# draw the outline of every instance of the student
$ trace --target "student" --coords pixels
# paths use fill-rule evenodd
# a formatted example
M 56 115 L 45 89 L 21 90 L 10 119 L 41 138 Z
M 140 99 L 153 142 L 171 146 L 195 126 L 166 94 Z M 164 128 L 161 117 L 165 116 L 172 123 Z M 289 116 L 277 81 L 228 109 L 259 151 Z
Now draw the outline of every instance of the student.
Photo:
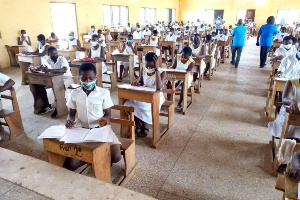
M 181 55 L 179 54 L 176 55 L 172 67 L 174 69 L 182 70 L 186 70 L 188 73 L 189 74 L 188 79 L 188 89 L 191 85 L 193 80 L 193 75 L 190 73 L 194 67 L 194 61 L 191 56 L 192 56 L 192 49 L 189 47 L 184 47 Z M 179 100 L 176 108 L 179 113 L 182 109 L 183 91 L 183 89 L 181 89 L 180 99 Z M 182 87 L 183 83 L 183 81 L 177 81 L 176 86 L 178 88 Z M 169 82 L 168 84 L 168 88 L 171 88 L 171 84 Z
M 202 45 L 201 47 L 201 38 L 200 34 L 196 34 L 194 37 L 193 42 L 192 46 L 191 44 L 190 46 L 192 50 L 192 56 L 197 58 L 205 58 L 205 45 Z M 195 82 L 198 76 L 199 71 L 197 66 L 196 65 L 193 69 L 193 72 L 195 72 L 193 76 L 193 81 Z M 201 64 L 202 68 L 204 68 L 205 64 L 204 60 L 202 59 L 201 62 Z M 203 72 L 203 69 L 200 68 L 201 72 Z
M 68 46 L 68 50 L 75 51 L 76 51 L 76 59 L 80 59 L 84 58 L 84 52 L 81 52 L 81 45 L 79 40 L 74 37 L 74 35 L 75 35 L 73 31 L 72 30 L 69 34 L 68 41 L 67 39 Z
M 201 32 L 202 34 L 205 30 L 204 24 L 201 24 L 199 28 L 199 34 Z
M 152 52 L 148 52 L 145 57 L 145 67 L 141 68 L 140 72 L 140 76 L 138 81 L 132 83 L 132 85 L 137 86 L 141 86 L 153 88 L 160 91 L 163 86 L 166 74 L 159 65 L 159 60 L 157 56 Z M 152 113 L 151 104 L 134 100 L 126 100 L 124 104 L 126 106 L 134 107 L 135 123 L 136 124 L 135 133 L 137 137 L 146 137 L 149 132 L 149 128 L 148 124 L 152 124 Z M 160 100 L 159 111 L 161 106 L 165 100 L 164 96 L 162 92 L 160 92 Z
M 185 35 L 183 36 L 189 36 L 190 35 L 189 26 L 186 26 L 186 28 L 183 34 Z
M 206 35 L 205 42 L 204 47 L 205 45 L 205 55 L 211 55 L 212 57 L 212 61 L 211 63 L 209 62 L 206 63 L 206 67 L 204 72 L 204 76 L 207 76 L 207 73 L 210 68 L 210 67 L 214 68 L 215 62 L 214 54 L 215 54 L 216 49 L 216 45 L 212 40 L 212 36 L 210 35 Z
M 133 34 L 133 39 L 138 39 L 142 40 L 144 37 L 144 36 L 141 30 L 140 25 L 137 25 L 137 27 Z
M 158 36 L 158 32 L 157 30 L 153 30 L 153 35 L 149 38 L 148 43 L 150 45 L 155 45 L 157 46 L 156 51 L 157 52 L 155 52 L 157 56 L 160 56 L 160 39 L 159 39 L 160 37 Z
M 287 36 L 283 38 L 283 40 L 282 45 L 278 48 L 276 50 L 273 56 L 273 57 L 269 60 L 273 62 L 275 61 L 280 62 L 282 59 L 291 54 L 294 54 L 294 56 L 297 52 L 297 50 L 292 43 L 292 36 Z
M 219 41 L 227 41 L 228 40 L 228 36 L 225 34 L 224 33 L 224 29 L 220 29 L 218 35 L 216 36 L 216 40 Z
M 290 108 L 291 113 L 300 113 L 300 79 L 299 81 L 300 76 L 297 77 L 299 78 L 289 80 L 285 85 L 284 91 L 283 92 L 283 96 L 282 100 L 284 105 L 282 106 L 278 115 L 277 116 L 276 120 L 273 122 L 269 122 L 268 127 L 270 133 L 275 137 L 280 137 L 282 132 L 284 122 L 286 113 L 286 106 L 289 106 Z M 287 138 L 293 138 L 300 139 L 300 127 L 298 126 L 290 126 L 288 133 Z
M 122 44 L 124 45 L 123 46 L 121 50 L 119 50 L 121 54 L 122 53 L 133 54 L 134 56 L 134 66 L 132 67 L 136 67 L 135 66 L 138 61 L 137 52 L 137 45 L 134 44 L 133 39 L 133 35 L 129 34 L 127 37 L 127 42 Z M 119 76 L 118 81 L 122 82 L 123 76 L 124 67 L 126 71 L 128 71 L 129 65 L 129 63 L 127 62 L 121 62 L 120 67 L 120 72 Z M 134 70 L 134 75 L 137 79 L 137 76 Z
M 117 32 L 122 33 L 124 31 L 122 26 L 119 22 L 117 28 L 116 26 Z
M 10 90 L 13 86 L 15 83 L 10 77 L 0 72 L 0 110 L 4 109 L 3 108 L 3 106 L 1 98 L 1 93 L 7 90 Z M 1 142 L 1 138 L 0 136 L 0 140 Z
M 165 41 L 171 41 L 176 42 L 177 38 L 177 37 L 174 32 L 174 28 L 170 28 L 169 34 L 167 35 L 166 36 Z M 169 52 L 169 55 L 172 55 L 171 50 L 172 52 L 172 47 L 170 46 L 164 46 L 162 47 L 163 53 L 167 48 Z M 168 61 L 168 62 L 172 62 L 173 57 L 172 59 L 171 57 Z M 167 54 L 165 58 L 167 61 Z
M 98 33 L 96 31 L 95 29 L 95 26 L 92 25 L 90 31 L 86 34 L 91 36 Z
M 36 55 L 41 56 L 41 59 L 42 61 L 48 58 L 47 54 L 48 52 L 48 47 L 50 46 L 45 40 L 45 36 L 42 34 L 41 34 L 37 36 L 38 43 L 36 51 L 32 52 L 26 52 L 28 51 L 21 52 L 27 55 Z
M 97 32 L 99 44 L 104 47 L 106 47 L 105 38 L 104 34 L 103 34 L 102 30 L 99 29 Z
M 144 28 L 146 29 L 143 31 L 143 35 L 144 37 L 147 36 L 151 36 L 151 31 L 148 25 Z
M 216 43 L 216 36 L 217 34 L 214 30 L 211 34 L 211 40 Z
M 66 89 L 73 83 L 72 76 L 69 65 L 65 57 L 61 56 L 58 56 L 57 51 L 58 50 L 54 47 L 50 46 L 48 49 L 48 55 L 49 55 L 48 59 L 42 61 L 42 65 L 37 67 L 31 67 L 29 68 L 32 73 L 40 71 L 47 73 L 65 73 L 63 74 L 63 78 L 65 89 Z M 37 99 L 41 98 L 41 99 L 43 103 L 42 109 L 37 113 L 40 114 L 45 114 L 53 110 L 52 106 L 49 102 L 45 85 L 41 85 L 33 84 L 30 87 L 32 93 L 36 100 Z M 57 112 L 55 108 L 55 110 L 50 117 L 55 118 L 57 117 Z
M 78 127 L 82 127 L 88 129 L 99 128 L 98 121 L 103 120 L 107 121 L 107 124 L 110 124 L 111 114 L 111 108 L 113 105 L 110 94 L 109 90 L 96 86 L 97 74 L 95 66 L 91 63 L 83 63 L 79 69 L 80 81 L 81 87 L 73 90 L 70 97 L 67 102 L 67 104 L 69 111 L 66 123 L 66 127 L 70 129 L 74 128 L 76 124 L 75 118 L 78 111 L 78 120 L 80 124 Z M 111 163 L 117 163 L 121 158 L 121 153 L 120 148 L 121 144 L 114 132 L 109 131 L 114 141 L 110 143 L 111 159 Z M 64 166 L 68 169 L 73 171 L 77 169 L 85 163 L 81 161 L 71 158 L 67 158 L 65 161 Z
M 284 37 L 288 36 L 290 34 L 286 33 L 287 28 L 286 30 L 286 27 L 281 27 L 280 32 L 275 36 L 273 41 L 278 42 L 282 42 Z
M 230 37 L 228 36 L 232 36 L 233 29 L 231 24 L 229 27 L 229 28 L 227 36 Z
M 25 47 L 25 49 L 24 50 L 28 52 L 32 52 L 31 43 L 30 37 L 28 36 L 27 35 L 25 30 L 21 30 L 21 35 L 22 36 L 18 37 L 17 41 L 18 39 L 18 45 L 24 45 Z
M 131 34 L 132 33 L 132 29 L 130 25 L 130 23 L 128 23 L 126 29 L 127 34 Z
M 103 74 L 107 73 L 107 68 L 104 61 L 105 57 L 105 50 L 103 44 L 102 45 L 100 40 L 99 42 L 99 38 L 98 35 L 94 35 L 93 34 L 92 39 L 90 42 L 91 46 L 89 50 L 88 57 L 97 60 L 103 60 L 102 65 L 102 72 Z
M 51 42 L 58 42 L 58 38 L 53 31 L 52 33 L 51 31 L 51 34 L 46 41 L 46 42 L 50 43 Z
M 287 56 L 281 60 L 281 63 L 278 69 L 277 76 L 284 78 L 288 78 L 291 79 L 300 77 L 300 48 L 299 46 L 296 52 L 297 53 L 291 54 Z

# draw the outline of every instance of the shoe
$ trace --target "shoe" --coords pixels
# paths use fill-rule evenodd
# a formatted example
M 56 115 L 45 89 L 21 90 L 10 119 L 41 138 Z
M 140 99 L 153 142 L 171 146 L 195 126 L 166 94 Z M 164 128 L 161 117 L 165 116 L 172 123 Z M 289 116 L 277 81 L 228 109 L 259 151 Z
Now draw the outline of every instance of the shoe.
M 235 63 L 231 61 L 230 64 L 235 65 Z
M 182 106 L 181 105 L 177 105 L 176 107 L 176 111 L 179 112 L 183 111 L 182 110 Z
M 235 65 L 235 68 L 238 68 L 238 65 Z
M 53 110 L 54 110 L 50 104 L 45 107 L 41 109 L 43 110 L 39 111 L 38 115 L 39 114 L 45 114 Z
M 52 114 L 51 113 L 51 118 L 57 118 L 57 110 L 56 108 Z
M 168 63 L 172 63 L 172 59 L 170 59 L 169 58 Z

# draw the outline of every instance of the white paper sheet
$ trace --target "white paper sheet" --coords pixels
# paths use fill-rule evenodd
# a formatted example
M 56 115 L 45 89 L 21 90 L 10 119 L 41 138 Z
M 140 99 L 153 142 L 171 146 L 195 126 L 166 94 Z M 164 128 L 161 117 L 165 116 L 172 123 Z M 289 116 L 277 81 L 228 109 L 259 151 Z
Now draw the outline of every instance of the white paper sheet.
M 38 139 L 49 138 L 56 138 L 58 139 L 62 138 L 65 134 L 65 129 L 66 131 L 65 125 L 59 125 L 57 126 L 52 126 L 46 129 L 38 138 Z
M 163 71 L 170 72 L 179 72 L 186 73 L 187 71 L 186 70 L 174 69 L 165 69 L 164 67 Z
M 110 133 L 111 129 L 111 126 L 109 125 L 106 126 L 98 128 L 95 128 L 91 129 L 84 139 L 85 142 L 112 142 L 113 140 L 113 139 Z
M 143 91 L 155 92 L 156 90 L 157 89 L 147 87 L 139 86 L 133 86 L 129 84 L 121 84 L 123 85 L 118 85 L 118 88 L 130 89 L 134 90 Z
M 65 135 L 59 140 L 64 142 L 67 143 L 79 143 L 84 141 L 84 139 L 90 130 L 91 129 L 77 128 L 74 128 L 70 129 L 65 129 Z

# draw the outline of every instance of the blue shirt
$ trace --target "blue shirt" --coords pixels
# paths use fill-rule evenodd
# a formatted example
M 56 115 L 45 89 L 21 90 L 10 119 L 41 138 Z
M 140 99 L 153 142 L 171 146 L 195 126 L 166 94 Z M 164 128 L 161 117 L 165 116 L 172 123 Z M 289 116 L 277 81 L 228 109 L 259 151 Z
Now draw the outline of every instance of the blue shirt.
M 271 24 L 264 24 L 266 25 L 262 25 L 261 28 L 260 28 L 258 33 L 261 34 L 260 41 L 260 46 L 262 46 L 271 47 L 272 45 L 274 35 L 278 34 L 279 32 L 276 26 Z
M 241 25 L 240 25 L 236 27 L 235 27 L 232 32 L 233 36 L 233 42 L 232 46 L 238 47 L 242 47 L 245 46 L 245 36 L 247 29 L 245 26 Z

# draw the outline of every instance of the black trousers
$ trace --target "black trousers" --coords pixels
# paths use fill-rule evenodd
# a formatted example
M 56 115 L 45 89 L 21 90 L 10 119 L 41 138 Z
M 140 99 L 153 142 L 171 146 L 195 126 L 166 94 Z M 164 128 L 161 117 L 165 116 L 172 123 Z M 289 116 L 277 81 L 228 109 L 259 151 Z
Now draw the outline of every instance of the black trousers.
M 243 47 L 241 46 L 232 46 L 232 60 L 231 62 L 237 66 L 239 65 L 239 63 Z M 236 55 L 237 53 L 237 57 Z
M 266 64 L 266 62 L 269 50 L 270 50 L 270 47 L 265 46 L 261 46 L 260 51 L 260 67 L 264 67 Z

